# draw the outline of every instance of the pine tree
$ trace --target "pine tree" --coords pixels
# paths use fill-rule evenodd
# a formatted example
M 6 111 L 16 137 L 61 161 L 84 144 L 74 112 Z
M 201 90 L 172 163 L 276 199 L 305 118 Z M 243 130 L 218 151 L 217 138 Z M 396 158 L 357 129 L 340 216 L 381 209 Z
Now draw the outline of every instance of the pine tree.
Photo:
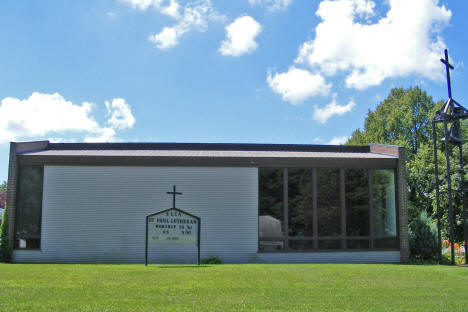
M 0 226 L 0 262 L 10 262 L 11 260 L 12 249 L 9 241 L 8 234 L 8 222 L 7 211 L 7 207 L 5 204 L 5 208 L 3 212 L 2 218 L 2 222 Z

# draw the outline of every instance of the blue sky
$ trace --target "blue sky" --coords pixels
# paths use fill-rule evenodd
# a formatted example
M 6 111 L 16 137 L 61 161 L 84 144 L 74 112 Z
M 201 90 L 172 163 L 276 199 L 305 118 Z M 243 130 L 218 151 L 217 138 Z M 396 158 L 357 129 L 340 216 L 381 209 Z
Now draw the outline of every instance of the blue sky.
M 393 0 L 381 1 L 359 0 L 187 0 L 138 0 L 50 1 L 4 0 L 0 4 L 0 180 L 7 178 L 9 142 L 48 139 L 57 142 L 111 141 L 132 142 L 216 142 L 340 144 L 357 128 L 362 127 L 368 110 L 373 110 L 388 94 L 392 87 L 420 86 L 436 100 L 447 98 L 444 68 L 439 60 L 446 46 L 456 68 L 452 75 L 453 95 L 458 102 L 468 106 L 468 74 L 464 64 L 467 58 L 468 2 L 459 0 Z

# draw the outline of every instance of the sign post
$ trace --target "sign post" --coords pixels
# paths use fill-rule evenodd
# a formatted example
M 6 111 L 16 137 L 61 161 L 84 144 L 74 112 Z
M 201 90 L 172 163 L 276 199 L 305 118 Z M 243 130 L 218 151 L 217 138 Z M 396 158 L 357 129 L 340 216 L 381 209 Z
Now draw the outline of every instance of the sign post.
M 160 245 L 183 246 L 197 246 L 198 252 L 197 262 L 200 266 L 200 239 L 201 219 L 198 217 L 175 207 L 175 196 L 182 193 L 176 191 L 176 187 L 175 184 L 173 192 L 166 192 L 169 194 L 173 194 L 173 207 L 150 215 L 146 216 L 146 227 L 145 250 L 145 267 L 148 262 L 148 245 Z

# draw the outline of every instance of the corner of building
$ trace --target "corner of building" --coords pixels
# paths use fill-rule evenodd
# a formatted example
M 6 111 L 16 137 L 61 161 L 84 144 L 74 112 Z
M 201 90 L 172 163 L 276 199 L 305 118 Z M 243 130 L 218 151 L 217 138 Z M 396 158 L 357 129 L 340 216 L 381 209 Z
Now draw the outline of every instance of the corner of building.
M 400 235 L 400 259 L 401 263 L 409 263 L 409 245 L 408 222 L 408 211 L 407 194 L 406 153 L 405 149 L 402 147 L 398 147 L 398 167 L 397 172 L 398 194 L 399 219 Z
M 24 152 L 47 149 L 49 141 L 33 141 L 31 142 L 10 142 L 10 153 L 9 158 L 8 177 L 7 200 L 7 215 L 9 223 L 8 232 L 8 237 L 13 246 L 15 245 L 15 234 L 14 236 L 15 228 L 16 204 L 16 197 L 18 180 L 18 169 L 19 165 L 18 160 L 18 154 Z
M 406 153 L 404 147 L 393 145 L 373 144 L 369 144 L 371 153 L 375 153 L 392 155 L 398 157 L 397 174 L 397 188 L 399 220 L 400 251 L 400 263 L 409 263 L 409 247 L 408 224 L 408 215 L 407 192 L 406 165 Z
M 8 176 L 7 199 L 7 214 L 9 223 L 8 234 L 9 241 L 14 245 L 14 234 L 15 222 L 16 200 L 17 174 L 17 159 L 16 155 L 17 143 L 11 141 L 10 146 L 10 152 L 9 159 Z

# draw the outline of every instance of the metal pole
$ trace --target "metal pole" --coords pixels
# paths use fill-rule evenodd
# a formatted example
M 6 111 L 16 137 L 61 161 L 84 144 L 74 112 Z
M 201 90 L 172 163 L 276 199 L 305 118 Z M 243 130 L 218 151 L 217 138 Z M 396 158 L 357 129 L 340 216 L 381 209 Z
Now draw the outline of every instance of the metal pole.
M 148 247 L 148 217 L 146 217 L 146 227 L 145 244 L 145 266 L 147 266 Z
M 436 210 L 437 224 L 438 246 L 438 263 L 440 264 L 442 260 L 442 254 L 441 227 L 440 207 L 439 196 L 439 174 L 438 165 L 437 148 L 437 144 L 436 123 L 434 119 L 432 120 L 433 136 L 434 157 L 435 171 L 435 177 L 436 199 Z
M 464 209 L 463 213 L 464 233 L 464 241 L 465 259 L 465 264 L 468 264 L 468 225 L 467 227 L 468 219 L 467 221 L 468 215 L 468 209 L 466 203 L 465 205 L 465 201 L 466 199 L 464 199 Z M 465 198 L 466 198 L 466 196 L 464 197 Z
M 198 218 L 198 265 L 200 265 L 200 241 L 201 225 L 201 218 Z
M 459 150 L 460 180 L 460 188 L 462 196 L 463 218 L 462 223 L 463 221 L 464 235 L 464 242 L 465 260 L 465 264 L 468 264 L 468 260 L 467 257 L 468 253 L 467 249 L 467 235 L 468 237 L 467 228 L 467 197 L 465 193 L 464 166 L 463 161 L 462 148 L 462 144 L 459 144 Z
M 448 197 L 449 215 L 450 237 L 449 237 L 451 248 L 451 264 L 453 265 L 455 264 L 454 247 L 454 233 L 453 214 L 452 197 L 451 180 L 450 161 L 449 144 L 448 135 L 447 120 L 447 116 L 444 112 L 444 126 L 445 144 L 445 148 L 446 164 L 447 168 L 446 172 L 447 176 L 447 191 Z

